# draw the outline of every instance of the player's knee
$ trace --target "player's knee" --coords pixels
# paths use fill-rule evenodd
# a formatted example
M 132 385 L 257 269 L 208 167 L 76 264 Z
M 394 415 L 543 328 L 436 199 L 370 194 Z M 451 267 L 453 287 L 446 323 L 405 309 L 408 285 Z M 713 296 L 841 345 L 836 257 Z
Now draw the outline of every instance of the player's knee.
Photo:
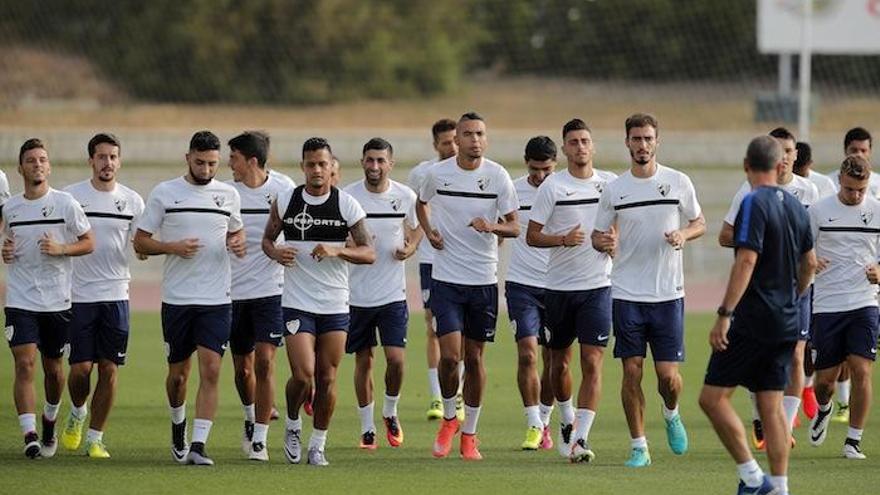
M 714 396 L 703 391 L 700 395 L 698 401 L 700 407 L 707 415 L 711 413 L 719 403 L 718 398 Z
M 530 350 L 521 350 L 518 354 L 518 365 L 520 368 L 524 368 L 528 369 L 535 368 L 537 364 L 537 356 L 534 350 L 528 349 Z
M 447 370 L 453 370 L 457 369 L 459 359 L 457 354 L 453 356 L 441 356 L 439 363 L 440 368 Z
M 392 356 L 387 359 L 386 368 L 388 372 L 393 374 L 398 375 L 402 373 L 404 368 L 404 360 L 402 356 Z
M 466 355 L 464 360 L 466 373 L 472 370 L 479 370 L 482 366 L 482 355 L 475 353 L 470 353 Z
M 117 372 L 118 368 L 114 363 L 108 362 L 101 362 L 98 366 L 98 381 L 106 383 L 115 384 L 117 377 Z M 71 369 L 71 376 L 74 372 L 73 366 Z
M 661 393 L 677 389 L 679 382 L 679 378 L 677 373 L 664 373 L 658 377 L 658 389 Z
M 315 375 L 315 384 L 317 389 L 328 389 L 334 385 L 336 381 L 336 374 L 335 370 L 325 370 Z
M 166 382 L 169 387 L 173 389 L 178 390 L 186 387 L 188 379 L 187 375 L 182 372 L 169 372 L 169 375 L 167 377 Z
M 15 373 L 17 377 L 28 378 L 32 378 L 34 373 L 35 362 L 35 358 L 32 356 L 25 357 L 20 357 L 16 358 L 15 363 Z
M 240 366 L 235 371 L 235 380 L 238 382 L 245 382 L 251 378 L 252 374 L 252 370 L 245 366 Z
M 254 366 L 254 374 L 258 380 L 265 380 L 269 378 L 271 373 L 272 365 L 272 360 L 264 356 L 260 356 L 255 359 Z

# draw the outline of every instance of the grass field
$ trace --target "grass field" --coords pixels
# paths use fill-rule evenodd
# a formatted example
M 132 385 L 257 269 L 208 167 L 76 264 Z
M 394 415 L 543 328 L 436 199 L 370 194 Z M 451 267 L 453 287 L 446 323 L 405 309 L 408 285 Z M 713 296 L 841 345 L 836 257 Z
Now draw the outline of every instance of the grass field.
M 224 364 L 220 407 L 207 449 L 219 464 L 213 468 L 184 467 L 173 463 L 169 454 L 169 420 L 164 390 L 165 363 L 158 313 L 134 314 L 128 364 L 121 371 L 118 398 L 104 438 L 113 456 L 109 461 L 88 459 L 80 453 L 59 452 L 52 460 L 28 461 L 21 453 L 21 438 L 11 400 L 12 366 L 11 355 L 0 361 L 0 493 L 234 493 L 285 492 L 336 493 L 350 490 L 359 493 L 478 493 L 532 490 L 561 493 L 585 490 L 595 494 L 618 493 L 697 494 L 735 492 L 736 476 L 733 464 L 695 403 L 708 357 L 706 335 L 712 319 L 706 315 L 687 316 L 688 360 L 683 367 L 685 390 L 681 404 L 683 417 L 690 435 L 691 450 L 681 458 L 672 455 L 666 445 L 655 380 L 649 376 L 644 384 L 648 399 L 647 429 L 654 465 L 637 471 L 622 467 L 629 448 L 627 428 L 619 400 L 620 364 L 608 358 L 605 364 L 604 395 L 590 439 L 598 457 L 593 465 L 570 465 L 554 451 L 524 452 L 517 450 L 526 428 L 515 380 L 515 347 L 505 319 L 500 320 L 497 341 L 487 352 L 488 383 L 479 430 L 484 462 L 467 464 L 455 457 L 437 461 L 429 455 L 436 425 L 423 419 L 427 399 L 424 357 L 424 333 L 421 315 L 413 315 L 409 340 L 409 356 L 400 412 L 407 443 L 395 451 L 382 442 L 377 452 L 367 453 L 356 449 L 359 429 L 351 377 L 353 359 L 346 358 L 340 372 L 338 404 L 328 440 L 327 454 L 332 466 L 326 469 L 286 465 L 282 450 L 283 422 L 274 422 L 269 433 L 271 463 L 258 464 L 245 460 L 239 448 L 242 414 L 234 388 L 229 357 Z M 876 493 L 880 456 L 875 419 L 868 426 L 863 446 L 869 458 L 865 461 L 848 461 L 839 457 L 846 426 L 833 423 L 826 444 L 820 448 L 809 447 L 804 426 L 795 432 L 799 443 L 793 453 L 790 473 L 792 493 Z M 290 372 L 282 352 L 278 362 L 278 405 L 283 404 L 283 384 Z M 196 379 L 190 381 L 189 416 L 192 420 Z M 747 410 L 746 393 L 739 392 L 737 402 L 744 416 Z M 66 415 L 71 404 L 65 395 L 60 418 Z M 766 467 L 763 453 L 757 459 Z M 377 418 L 381 410 L 381 399 L 377 404 Z M 559 420 L 554 410 L 553 424 Z

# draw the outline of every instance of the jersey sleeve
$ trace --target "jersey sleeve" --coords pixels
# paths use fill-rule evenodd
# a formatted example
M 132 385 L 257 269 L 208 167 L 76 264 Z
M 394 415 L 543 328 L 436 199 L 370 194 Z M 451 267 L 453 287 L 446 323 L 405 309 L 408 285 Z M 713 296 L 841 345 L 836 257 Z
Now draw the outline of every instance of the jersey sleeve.
M 65 214 L 65 222 L 67 230 L 76 237 L 79 237 L 87 233 L 92 228 L 86 216 L 84 211 L 78 202 L 71 195 Z
M 231 214 L 228 221 L 227 231 L 231 233 L 239 231 L 243 228 L 243 223 L 241 215 L 241 200 L 239 192 L 232 187 L 233 197 L 232 195 L 233 203 L 231 210 Z
M 600 198 L 594 223 L 594 230 L 602 232 L 607 232 L 616 221 L 616 212 L 612 204 L 613 194 L 607 184 L 600 197 Z
M 418 200 L 424 203 L 428 202 L 433 198 L 436 193 L 436 185 L 434 180 L 436 167 L 432 167 L 432 169 L 428 170 L 422 180 L 418 190 Z
M 734 226 L 743 199 L 748 193 L 750 189 L 748 182 L 745 182 L 737 191 L 732 200 L 729 208 L 724 218 L 724 222 L 729 225 Z
M 810 229 L 813 239 L 817 239 L 819 231 L 819 224 L 818 226 L 819 218 L 819 212 L 817 212 L 816 208 L 810 208 L 808 211 Z
M 412 190 L 418 195 L 420 189 L 423 182 L 422 165 L 418 164 L 411 170 L 408 176 L 407 183 Z
M 339 194 L 340 212 L 343 218 L 349 227 L 353 226 L 358 222 L 366 217 L 366 213 L 358 201 L 353 197 L 344 191 L 340 191 Z
M 295 188 L 285 190 L 281 191 L 277 194 L 275 201 L 275 207 L 278 217 L 283 219 L 284 215 L 291 200 L 294 192 Z
M 517 211 L 519 207 L 518 199 L 513 182 L 506 170 L 502 168 L 499 174 L 501 185 L 497 202 L 497 208 L 500 215 L 505 215 Z
M 554 192 L 555 188 L 552 183 L 546 181 L 538 187 L 537 193 L 530 213 L 530 220 L 542 225 L 546 225 L 552 215 L 554 204 Z
M 164 216 L 164 207 L 161 200 L 162 190 L 158 187 L 153 189 L 147 199 L 142 216 L 137 224 L 137 228 L 151 234 L 158 232 L 162 224 Z
M 682 174 L 682 196 L 680 199 L 680 210 L 687 220 L 690 221 L 697 219 L 702 212 L 693 183 L 687 175 Z
M 745 196 L 740 207 L 734 223 L 735 230 L 734 243 L 736 248 L 746 248 L 761 254 L 763 247 L 764 234 L 766 225 L 765 212 L 755 194 L 752 193 Z
M 0 208 L 11 196 L 8 179 L 5 173 L 0 172 Z
M 410 229 L 414 229 L 418 227 L 419 223 L 415 208 L 417 200 L 416 194 L 411 191 L 407 191 L 408 206 L 406 211 L 406 215 L 404 219 L 405 225 L 407 225 Z
M 814 246 L 814 241 L 815 237 L 811 227 L 811 215 L 808 215 L 807 211 L 802 210 L 799 215 L 799 221 L 801 237 L 800 240 L 800 254 L 804 254 L 810 251 Z

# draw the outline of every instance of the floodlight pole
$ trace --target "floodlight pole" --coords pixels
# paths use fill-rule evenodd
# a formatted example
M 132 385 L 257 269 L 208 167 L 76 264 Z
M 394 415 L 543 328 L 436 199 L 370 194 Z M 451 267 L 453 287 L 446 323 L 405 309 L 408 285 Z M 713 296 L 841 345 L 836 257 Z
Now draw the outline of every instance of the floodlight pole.
M 799 138 L 801 141 L 808 142 L 810 138 L 810 110 L 811 88 L 811 72 L 812 26 L 813 0 L 802 0 L 801 47 L 799 65 L 799 109 L 798 116 Z

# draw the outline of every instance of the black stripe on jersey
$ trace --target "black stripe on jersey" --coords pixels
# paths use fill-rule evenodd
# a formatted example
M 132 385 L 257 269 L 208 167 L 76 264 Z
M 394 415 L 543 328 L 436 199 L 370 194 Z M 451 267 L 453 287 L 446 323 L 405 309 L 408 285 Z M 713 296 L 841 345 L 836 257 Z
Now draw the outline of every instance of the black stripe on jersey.
M 134 216 L 132 215 L 121 214 L 102 212 L 86 212 L 86 217 L 107 218 L 126 220 L 133 220 Z
M 386 213 L 367 213 L 365 218 L 405 218 L 406 213 L 402 212 L 395 212 L 393 213 L 390 212 Z
M 229 217 L 231 216 L 231 212 L 223 210 L 218 209 L 206 208 L 200 208 L 188 207 L 186 208 L 168 208 L 164 211 L 167 213 L 210 213 L 223 215 Z
M 261 209 L 257 208 L 253 209 L 244 209 L 244 208 L 240 210 L 242 215 L 243 214 L 267 214 L 271 213 L 269 208 Z
M 46 219 L 32 220 L 12 222 L 9 223 L 9 227 L 24 226 L 32 225 L 55 224 L 62 224 L 66 221 L 62 218 L 58 218 L 56 219 Z
M 659 199 L 655 200 L 650 200 L 617 205 L 614 206 L 614 210 L 618 210 L 642 207 L 650 206 L 665 205 L 677 205 L 681 202 L 677 199 Z
M 530 205 L 523 205 L 519 207 L 519 211 L 528 211 L 532 209 L 532 206 Z
M 470 198 L 483 199 L 494 199 L 498 198 L 498 193 L 482 193 L 461 191 L 441 190 L 437 190 L 436 194 L 440 195 L 449 196 Z
M 598 204 L 600 198 L 584 198 L 586 199 L 564 200 L 556 201 L 554 205 L 558 206 L 580 205 L 587 204 Z
M 861 233 L 880 234 L 880 228 L 860 227 L 852 227 L 844 226 L 838 227 L 824 226 L 820 226 L 818 231 L 829 232 L 840 232 Z

